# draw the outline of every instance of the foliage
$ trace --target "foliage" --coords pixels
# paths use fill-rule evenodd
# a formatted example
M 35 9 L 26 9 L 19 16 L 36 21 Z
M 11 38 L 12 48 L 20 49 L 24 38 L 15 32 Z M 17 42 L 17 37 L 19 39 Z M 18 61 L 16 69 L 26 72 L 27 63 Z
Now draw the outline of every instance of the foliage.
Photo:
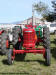
M 54 14 L 54 20 L 56 20 L 56 0 L 53 0 L 52 2 L 52 6 L 54 10 L 53 12 Z
M 44 14 L 42 13 L 47 10 L 48 6 L 43 3 L 44 2 L 40 2 L 34 5 L 34 9 L 40 14 Z
M 46 15 L 47 14 L 43 14 L 43 18 L 49 22 L 53 22 L 54 20 L 54 13 L 49 13 Z
M 34 7 L 38 14 L 41 14 L 42 18 L 42 20 L 46 20 L 50 22 L 54 21 L 55 18 L 56 20 L 56 16 L 54 12 L 49 10 L 48 5 L 42 2 L 38 2 L 38 3 L 34 5 Z M 53 3 L 53 6 L 56 6 L 55 2 L 51 2 Z M 54 8 L 56 7 L 52 7 Z

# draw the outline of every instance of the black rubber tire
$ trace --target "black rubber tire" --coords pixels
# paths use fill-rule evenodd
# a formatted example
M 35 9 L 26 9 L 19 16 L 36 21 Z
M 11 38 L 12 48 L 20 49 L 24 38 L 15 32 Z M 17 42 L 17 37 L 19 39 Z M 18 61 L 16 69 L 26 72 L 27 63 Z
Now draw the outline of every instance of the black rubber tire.
M 7 59 L 8 57 L 7 61 L 9 65 L 12 65 L 13 63 L 13 61 L 11 57 L 12 57 L 12 49 L 9 49 L 7 53 Z
M 13 29 L 12 34 L 13 32 L 13 45 L 14 45 L 18 42 L 19 34 L 20 32 L 21 34 L 21 30 L 19 26 L 15 26 Z
M 46 65 L 50 66 L 51 59 L 50 52 L 50 32 L 48 27 L 47 27 L 43 29 L 43 44 L 45 48 L 45 55 L 44 58 L 45 56 Z
M 50 50 L 48 49 L 46 49 L 45 57 L 46 65 L 49 66 L 50 66 L 51 62 L 51 57 Z
M 1 52 L 2 54 L 6 54 L 7 50 L 6 45 L 6 41 L 8 36 L 6 32 L 3 32 L 1 36 Z
M 45 48 L 50 48 L 50 32 L 48 27 L 46 27 L 45 29 L 44 27 L 43 34 L 43 44 Z

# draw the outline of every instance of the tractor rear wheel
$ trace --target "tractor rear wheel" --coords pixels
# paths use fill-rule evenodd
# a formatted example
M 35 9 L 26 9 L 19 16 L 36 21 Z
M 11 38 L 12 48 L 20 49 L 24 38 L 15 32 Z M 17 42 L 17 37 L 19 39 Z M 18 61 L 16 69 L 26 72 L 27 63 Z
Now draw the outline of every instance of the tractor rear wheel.
M 1 52 L 2 54 L 6 54 L 7 50 L 6 44 L 7 38 L 8 37 L 6 32 L 3 32 L 1 36 Z
M 47 27 L 43 29 L 43 44 L 45 48 L 45 57 L 44 55 L 46 63 L 49 67 L 50 66 L 51 61 L 50 48 L 50 32 L 48 27 Z
M 13 45 L 15 45 L 18 41 L 19 37 L 19 33 L 21 33 L 21 30 L 19 26 L 17 26 L 13 28 L 13 33 L 12 31 L 13 35 Z

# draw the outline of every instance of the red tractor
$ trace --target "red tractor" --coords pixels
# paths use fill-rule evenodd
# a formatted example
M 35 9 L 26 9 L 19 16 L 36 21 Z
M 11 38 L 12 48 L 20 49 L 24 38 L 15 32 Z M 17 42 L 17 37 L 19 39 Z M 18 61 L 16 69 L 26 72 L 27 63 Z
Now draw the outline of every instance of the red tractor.
M 50 36 L 49 29 L 47 27 L 43 28 L 43 37 L 42 41 L 44 48 L 35 48 L 38 37 L 37 35 L 36 37 L 36 32 L 33 27 L 24 28 L 21 32 L 21 29 L 19 27 L 15 27 L 13 32 L 14 32 L 13 36 L 14 34 L 13 41 L 13 49 L 11 48 L 9 48 L 7 56 L 8 58 L 8 64 L 10 64 L 10 66 L 13 62 L 15 58 L 15 56 L 16 54 L 23 55 L 22 58 L 24 58 L 27 52 L 28 53 L 36 53 L 43 54 L 43 56 L 45 59 L 47 65 L 49 66 L 50 64 Z M 39 32 L 40 34 L 40 29 Z M 23 46 L 23 50 L 22 48 Z M 17 38 L 17 39 L 16 40 L 16 38 Z M 39 42 L 40 42 L 40 41 L 39 40 Z

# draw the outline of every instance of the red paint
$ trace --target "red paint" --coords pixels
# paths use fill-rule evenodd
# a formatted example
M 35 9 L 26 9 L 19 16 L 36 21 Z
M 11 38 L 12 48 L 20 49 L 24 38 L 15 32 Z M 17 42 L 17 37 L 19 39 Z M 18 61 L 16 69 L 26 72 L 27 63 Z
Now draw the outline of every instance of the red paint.
M 10 41 L 6 40 L 6 48 L 9 48 L 9 42 Z
M 35 34 L 36 34 L 34 29 L 30 28 L 24 28 L 23 31 L 23 47 L 28 48 L 29 47 L 33 48 L 31 47 L 35 47 L 35 40 L 36 42 L 35 38 Z
M 0 30 L 0 36 L 4 31 L 3 29 L 1 32 Z
M 45 53 L 45 48 L 34 48 L 36 49 L 31 50 L 33 49 L 25 50 L 17 50 L 13 49 L 13 54 L 12 59 L 15 59 L 15 54 L 21 54 L 28 53 L 32 53 L 37 54 L 35 53 L 43 54 L 44 57 Z
M 18 40 L 20 43 L 21 41 L 20 36 Z
M 37 43 L 42 42 L 44 41 L 40 38 L 38 38 L 37 41 Z

